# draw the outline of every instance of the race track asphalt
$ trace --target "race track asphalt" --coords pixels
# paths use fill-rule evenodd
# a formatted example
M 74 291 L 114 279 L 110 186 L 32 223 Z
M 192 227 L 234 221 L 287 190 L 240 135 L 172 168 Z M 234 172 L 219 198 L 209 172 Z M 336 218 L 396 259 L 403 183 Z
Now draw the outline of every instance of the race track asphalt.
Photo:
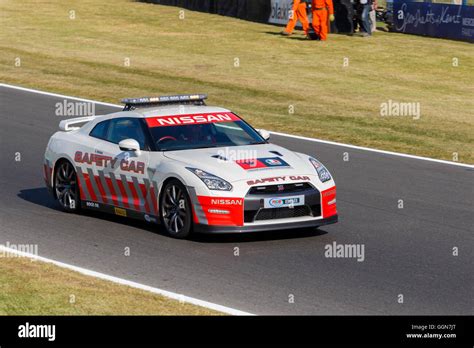
M 61 212 L 43 185 L 42 166 L 44 150 L 49 138 L 57 129 L 61 117 L 55 116 L 55 104 L 64 99 L 0 87 L 1 140 L 0 219 L 0 244 L 38 244 L 39 255 L 56 260 L 256 314 L 473 314 L 474 169 L 401 157 L 273 135 L 270 142 L 316 156 L 330 169 L 337 183 L 340 222 L 317 230 L 285 231 L 238 235 L 195 235 L 192 240 L 176 240 L 163 235 L 157 226 L 94 213 L 74 215 Z M 325 246 L 334 242 L 345 244 L 360 244 L 364 246 L 365 258 L 361 263 L 353 258 L 325 258 Z M 96 105 L 96 114 L 114 112 L 115 108 Z M 131 256 L 124 256 L 125 247 L 130 247 Z M 453 255 L 453 247 L 460 249 L 457 257 Z M 21 154 L 21 161 L 14 161 L 17 153 Z M 403 210 L 398 207 L 399 199 L 403 200 Z M 403 295 L 403 303 L 399 303 L 399 295 Z M 345 151 L 350 159 L 344 162 Z M 234 255 L 237 246 L 240 256 Z

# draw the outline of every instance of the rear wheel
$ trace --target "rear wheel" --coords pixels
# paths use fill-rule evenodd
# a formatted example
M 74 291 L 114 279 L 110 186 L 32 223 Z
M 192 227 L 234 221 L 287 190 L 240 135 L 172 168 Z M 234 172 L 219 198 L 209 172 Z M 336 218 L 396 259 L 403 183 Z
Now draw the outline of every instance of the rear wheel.
M 174 179 L 165 184 L 160 199 L 160 219 L 167 233 L 174 238 L 183 239 L 190 235 L 192 227 L 192 211 L 189 196 L 185 187 L 180 181 Z
M 55 194 L 58 202 L 61 206 L 64 211 L 68 212 L 75 212 L 79 211 L 80 207 L 79 189 L 77 179 L 77 175 L 75 170 L 71 163 L 65 160 L 57 164 L 55 171 L 55 175 L 54 184 Z

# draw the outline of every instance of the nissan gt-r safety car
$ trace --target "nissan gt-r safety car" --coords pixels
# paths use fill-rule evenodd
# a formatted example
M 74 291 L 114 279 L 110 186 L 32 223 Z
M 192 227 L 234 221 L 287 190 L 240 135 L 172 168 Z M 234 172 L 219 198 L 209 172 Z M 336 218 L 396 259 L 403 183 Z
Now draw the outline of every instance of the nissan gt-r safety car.
M 44 178 L 51 193 L 66 212 L 77 212 L 81 209 L 90 209 L 125 217 L 141 219 L 151 223 L 160 223 L 168 234 L 176 238 L 187 238 L 191 232 L 228 233 L 314 227 L 337 222 L 336 195 L 335 182 L 326 167 L 315 158 L 301 153 L 294 152 L 269 142 L 270 132 L 255 129 L 230 110 L 205 105 L 206 95 L 178 95 L 124 99 L 125 108 L 121 111 L 105 115 L 74 118 L 60 121 L 60 129 L 50 139 L 45 152 L 44 165 Z

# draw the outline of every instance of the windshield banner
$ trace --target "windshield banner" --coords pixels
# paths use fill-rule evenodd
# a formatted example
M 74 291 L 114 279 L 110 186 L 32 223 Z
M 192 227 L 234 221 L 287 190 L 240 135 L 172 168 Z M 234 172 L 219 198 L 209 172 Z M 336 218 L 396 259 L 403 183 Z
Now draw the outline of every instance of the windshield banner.
M 184 125 L 201 124 L 223 122 L 241 121 L 238 117 L 232 113 L 228 112 L 221 113 L 197 114 L 174 115 L 172 116 L 166 116 L 152 117 L 145 119 L 149 127 L 155 127 L 171 126 Z

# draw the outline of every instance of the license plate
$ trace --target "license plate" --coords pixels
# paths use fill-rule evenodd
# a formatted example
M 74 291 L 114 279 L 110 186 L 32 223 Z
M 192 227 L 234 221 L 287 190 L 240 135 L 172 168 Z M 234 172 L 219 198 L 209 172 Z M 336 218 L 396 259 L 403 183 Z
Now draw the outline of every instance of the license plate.
M 285 197 L 271 198 L 265 198 L 264 201 L 264 208 L 274 208 L 291 207 L 304 205 L 304 195 L 300 195 L 296 196 Z

